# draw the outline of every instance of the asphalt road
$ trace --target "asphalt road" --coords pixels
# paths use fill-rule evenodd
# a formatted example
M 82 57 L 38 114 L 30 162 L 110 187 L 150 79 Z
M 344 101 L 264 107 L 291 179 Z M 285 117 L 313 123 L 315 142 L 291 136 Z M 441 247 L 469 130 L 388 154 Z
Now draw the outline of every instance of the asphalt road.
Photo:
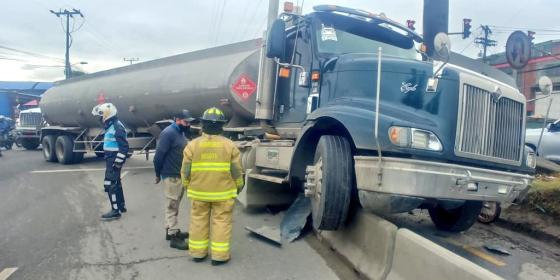
M 124 168 L 123 182 L 128 211 L 120 220 L 106 222 L 99 219 L 100 215 L 110 209 L 103 188 L 103 161 L 90 156 L 81 164 L 67 166 L 44 162 L 40 151 L 11 150 L 4 153 L 0 160 L 0 275 L 17 269 L 8 279 L 16 279 L 335 279 L 356 277 L 350 269 L 340 265 L 335 256 L 327 250 L 321 254 L 310 246 L 309 237 L 279 248 L 250 236 L 243 228 L 248 225 L 257 227 L 265 223 L 275 223 L 275 216 L 264 213 L 247 213 L 238 207 L 235 212 L 231 262 L 221 267 L 212 267 L 209 261 L 202 263 L 192 263 L 186 252 L 172 249 L 164 239 L 163 208 L 164 199 L 161 185 L 154 185 L 151 163 L 140 156 L 132 158 Z M 183 200 L 180 213 L 181 227 L 186 230 L 187 218 L 187 201 Z

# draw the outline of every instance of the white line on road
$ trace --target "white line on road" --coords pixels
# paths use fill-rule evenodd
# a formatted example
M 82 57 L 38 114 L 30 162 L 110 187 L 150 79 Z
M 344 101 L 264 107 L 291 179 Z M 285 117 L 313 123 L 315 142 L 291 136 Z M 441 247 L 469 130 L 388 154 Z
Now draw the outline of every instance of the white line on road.
M 121 175 L 121 178 L 124 178 L 129 172 L 128 171 L 124 171 Z
M 105 168 L 91 168 L 87 169 L 64 169 L 44 170 L 38 170 L 30 171 L 30 173 L 38 174 L 45 173 L 54 173 L 75 172 L 82 172 L 101 171 L 105 171 Z M 131 167 L 125 168 L 122 170 L 127 170 L 146 169 L 151 169 L 154 167 L 150 166 L 138 166 L 136 167 Z
M 0 280 L 4 280 L 8 279 L 8 277 L 12 275 L 18 268 L 17 267 L 13 267 L 11 268 L 7 268 L 0 272 Z

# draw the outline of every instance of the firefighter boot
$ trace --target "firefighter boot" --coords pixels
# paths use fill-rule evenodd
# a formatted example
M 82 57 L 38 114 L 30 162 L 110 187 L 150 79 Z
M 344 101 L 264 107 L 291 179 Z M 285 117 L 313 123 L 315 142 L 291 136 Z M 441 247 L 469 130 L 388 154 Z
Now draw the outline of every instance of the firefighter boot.
M 222 260 L 224 261 L 216 260 L 212 260 L 211 263 L 213 266 L 217 266 L 225 264 L 229 262 L 229 258 L 228 260 Z
M 102 215 L 101 218 L 105 220 L 109 220 L 116 219 L 120 218 L 121 216 L 120 212 L 116 209 L 113 209 L 108 212 Z
M 174 248 L 180 250 L 188 250 L 188 246 L 185 240 L 179 237 L 179 233 L 175 233 L 177 234 L 171 235 L 170 246 L 172 248 Z

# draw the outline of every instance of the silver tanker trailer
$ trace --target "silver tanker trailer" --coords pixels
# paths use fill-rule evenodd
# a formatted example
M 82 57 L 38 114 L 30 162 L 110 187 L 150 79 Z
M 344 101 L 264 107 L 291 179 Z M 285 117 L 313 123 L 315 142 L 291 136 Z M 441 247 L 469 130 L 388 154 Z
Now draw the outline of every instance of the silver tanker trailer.
M 415 208 L 428 208 L 432 219 L 438 228 L 453 231 L 467 230 L 475 221 L 484 201 L 494 201 L 506 206 L 527 191 L 535 165 L 535 154 L 524 148 L 525 98 L 517 89 L 512 78 L 483 64 L 464 58 L 468 62 L 454 62 L 446 35 L 435 33 L 447 31 L 447 13 L 438 4 L 424 9 L 426 19 L 445 19 L 445 25 L 424 24 L 425 40 L 412 30 L 389 19 L 385 16 L 333 5 L 316 7 L 314 12 L 304 16 L 285 13 L 271 25 L 265 46 L 259 39 L 175 56 L 92 74 L 59 82 L 42 96 L 41 109 L 49 125 L 41 130 L 45 160 L 68 164 L 82 159 L 84 151 L 97 151 L 104 131 L 89 112 L 99 102 L 113 102 L 118 108 L 120 117 L 128 131 L 131 147 L 140 150 L 153 149 L 160 128 L 157 124 L 185 107 L 198 117 L 209 106 L 218 106 L 226 111 L 230 119 L 225 131 L 243 151 L 242 159 L 246 174 L 246 185 L 239 198 L 246 207 L 288 203 L 299 192 L 311 198 L 313 225 L 316 229 L 335 230 L 345 222 L 352 201 L 368 210 L 386 213 L 406 212 Z M 418 46 L 427 42 L 427 53 L 420 52 Z

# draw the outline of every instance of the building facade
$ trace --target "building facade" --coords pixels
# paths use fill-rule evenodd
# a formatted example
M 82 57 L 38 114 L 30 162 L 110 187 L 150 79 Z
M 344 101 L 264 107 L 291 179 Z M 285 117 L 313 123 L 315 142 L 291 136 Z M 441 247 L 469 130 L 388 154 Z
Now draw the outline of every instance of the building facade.
M 528 100 L 543 97 L 538 86 L 538 81 L 541 76 L 549 76 L 553 82 L 553 92 L 560 92 L 560 40 L 552 40 L 532 45 L 531 58 L 525 67 L 516 71 L 510 67 L 506 60 L 505 53 L 501 53 L 486 57 L 489 64 L 513 76 L 516 80 L 518 87 Z M 527 103 L 527 112 L 529 116 L 541 117 L 545 115 L 548 107 L 549 99 Z M 550 118 L 560 119 L 560 94 L 552 96 L 553 102 L 550 113 Z

